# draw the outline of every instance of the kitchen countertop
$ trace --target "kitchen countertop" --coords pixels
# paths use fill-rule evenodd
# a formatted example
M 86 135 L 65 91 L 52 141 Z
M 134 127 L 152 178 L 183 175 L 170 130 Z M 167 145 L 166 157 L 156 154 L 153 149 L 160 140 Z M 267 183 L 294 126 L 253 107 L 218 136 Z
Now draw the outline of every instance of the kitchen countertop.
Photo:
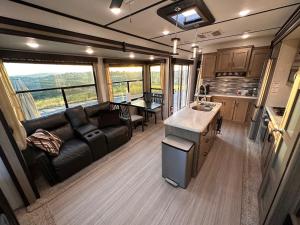
M 178 111 L 171 116 L 167 119 L 164 122 L 165 125 L 171 126 L 199 133 L 204 132 L 206 128 L 213 119 L 220 109 L 222 105 L 221 103 L 213 103 L 216 104 L 211 111 L 198 111 L 191 108 L 196 105 L 197 105 L 196 102 L 190 104 L 190 107 L 188 106 Z
M 276 115 L 276 113 L 274 112 L 272 107 L 268 106 L 266 106 L 266 109 L 270 117 L 271 121 L 276 129 L 279 129 L 280 127 L 281 122 L 283 117 L 281 116 Z
M 212 96 L 221 97 L 226 97 L 239 98 L 248 99 L 252 99 L 254 100 L 258 98 L 257 96 L 248 96 L 238 95 L 226 94 L 222 94 L 212 93 L 205 96 L 208 97 L 214 97 Z M 204 95 L 202 94 L 198 95 L 201 97 L 204 97 Z M 198 96 L 196 93 L 195 96 Z

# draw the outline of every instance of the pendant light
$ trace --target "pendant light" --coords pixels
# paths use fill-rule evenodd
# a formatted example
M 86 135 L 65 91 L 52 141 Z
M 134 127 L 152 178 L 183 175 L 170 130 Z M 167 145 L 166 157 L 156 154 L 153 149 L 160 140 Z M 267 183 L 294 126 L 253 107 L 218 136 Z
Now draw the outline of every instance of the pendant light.
M 177 33 L 175 30 L 176 35 L 174 39 L 173 37 L 171 40 L 173 43 L 173 49 L 172 54 L 174 55 L 178 55 L 177 50 L 178 45 L 180 41 L 180 38 L 177 37 Z M 176 15 L 176 29 L 178 26 L 178 14 L 181 9 L 182 8 L 176 7 L 175 10 L 177 14 Z
M 192 47 L 193 53 L 192 59 L 195 59 L 197 55 L 199 47 L 196 45 Z

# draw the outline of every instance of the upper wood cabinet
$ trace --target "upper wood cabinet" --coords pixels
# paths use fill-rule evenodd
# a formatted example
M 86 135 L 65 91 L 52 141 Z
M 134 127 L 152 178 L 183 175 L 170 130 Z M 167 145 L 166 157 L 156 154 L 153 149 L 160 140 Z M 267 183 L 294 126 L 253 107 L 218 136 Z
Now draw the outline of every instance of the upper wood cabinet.
M 232 51 L 230 50 L 219 50 L 217 54 L 217 58 L 216 71 L 219 72 L 229 72 L 231 71 L 232 55 Z
M 217 62 L 216 71 L 219 72 L 238 72 L 245 71 L 245 73 L 248 69 L 250 59 L 252 50 L 252 47 L 243 47 L 239 48 L 225 49 L 218 50 L 217 57 Z
M 214 78 L 215 76 L 215 69 L 216 65 L 217 53 L 208 53 L 203 55 L 202 66 L 202 77 L 205 78 Z
M 265 48 L 254 48 L 252 54 L 251 58 L 248 72 L 247 77 L 256 78 L 260 78 L 263 68 L 264 64 L 268 58 L 269 53 L 270 51 L 268 47 L 263 47 Z

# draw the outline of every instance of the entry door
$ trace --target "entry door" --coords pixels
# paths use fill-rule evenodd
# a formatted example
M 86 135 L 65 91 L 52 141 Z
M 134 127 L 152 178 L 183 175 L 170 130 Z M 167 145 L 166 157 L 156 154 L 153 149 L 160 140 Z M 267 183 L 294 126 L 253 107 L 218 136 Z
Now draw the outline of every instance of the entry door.
M 297 76 L 290 95 L 289 99 L 279 130 L 274 130 L 271 132 L 278 132 L 280 137 L 279 138 L 272 153 L 272 157 L 267 169 L 266 174 L 263 179 L 259 192 L 259 195 L 261 224 L 264 224 L 265 219 L 268 217 L 269 211 L 272 206 L 277 191 L 280 185 L 285 172 L 292 155 L 295 150 L 295 146 L 299 138 L 300 128 L 300 72 L 298 72 Z
M 173 112 L 175 112 L 186 106 L 188 99 L 187 100 L 188 87 L 189 67 L 188 65 L 181 65 L 175 64 L 173 68 L 173 73 L 174 77 L 173 82 Z

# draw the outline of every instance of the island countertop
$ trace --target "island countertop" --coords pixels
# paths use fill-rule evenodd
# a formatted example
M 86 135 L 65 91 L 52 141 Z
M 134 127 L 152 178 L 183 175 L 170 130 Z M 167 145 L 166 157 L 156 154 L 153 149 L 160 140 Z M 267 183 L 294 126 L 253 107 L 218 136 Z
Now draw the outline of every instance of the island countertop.
M 190 104 L 190 108 L 189 105 L 175 113 L 164 121 L 165 126 L 166 125 L 171 126 L 183 129 L 188 130 L 199 133 L 204 132 L 206 128 L 213 119 L 220 109 L 222 105 L 221 103 L 214 102 L 215 105 L 211 111 L 198 111 L 191 108 L 196 105 L 196 101 L 195 103 Z

